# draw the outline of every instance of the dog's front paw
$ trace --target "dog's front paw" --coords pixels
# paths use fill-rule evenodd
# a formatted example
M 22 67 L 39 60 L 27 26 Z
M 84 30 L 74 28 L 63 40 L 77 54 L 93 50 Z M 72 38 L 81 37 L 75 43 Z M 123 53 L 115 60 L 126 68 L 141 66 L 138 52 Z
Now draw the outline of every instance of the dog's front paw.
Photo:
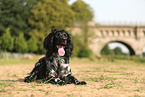
M 81 81 L 80 84 L 81 85 L 85 85 L 88 84 L 84 81 Z
M 24 77 L 24 82 L 30 83 L 30 82 L 34 81 L 30 76 L 29 74 L 28 76 Z
M 85 85 L 88 84 L 84 81 L 78 82 L 80 81 L 76 81 L 75 84 L 76 85 Z
M 32 81 L 28 78 L 26 78 L 25 77 L 24 82 L 30 83 Z

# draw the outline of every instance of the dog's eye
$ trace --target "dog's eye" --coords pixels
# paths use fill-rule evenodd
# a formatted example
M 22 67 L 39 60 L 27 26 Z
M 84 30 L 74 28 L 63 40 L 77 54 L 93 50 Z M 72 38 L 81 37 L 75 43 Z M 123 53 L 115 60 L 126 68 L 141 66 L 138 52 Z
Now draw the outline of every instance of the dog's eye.
M 59 37 L 60 35 L 60 33 L 58 33 L 57 32 L 56 37 Z
M 67 34 L 62 34 L 66 37 L 67 37 Z

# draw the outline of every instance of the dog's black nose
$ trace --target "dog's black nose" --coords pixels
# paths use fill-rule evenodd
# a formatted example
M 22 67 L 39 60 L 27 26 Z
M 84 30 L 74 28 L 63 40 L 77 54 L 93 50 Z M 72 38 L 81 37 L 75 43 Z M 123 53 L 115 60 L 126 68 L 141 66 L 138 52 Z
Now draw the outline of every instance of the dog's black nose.
M 65 44 L 67 39 L 68 38 L 64 38 L 63 40 L 62 38 L 62 43 Z

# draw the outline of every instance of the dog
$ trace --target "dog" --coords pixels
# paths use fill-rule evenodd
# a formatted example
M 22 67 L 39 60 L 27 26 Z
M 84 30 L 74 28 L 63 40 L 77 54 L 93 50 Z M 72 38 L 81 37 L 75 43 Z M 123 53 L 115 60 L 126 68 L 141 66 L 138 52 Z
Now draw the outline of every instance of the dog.
M 35 65 L 35 66 L 29 75 L 24 78 L 24 82 L 28 82 L 28 83 L 36 80 L 43 79 L 43 82 L 48 83 L 63 85 L 68 84 L 82 85 L 86 85 L 87 83 L 84 81 L 78 81 L 72 74 L 71 69 L 69 65 L 69 59 L 72 53 L 74 47 L 71 39 L 70 34 L 69 34 L 64 30 L 52 29 L 50 34 L 44 39 L 44 43 L 43 43 L 45 50 L 46 48 L 46 53 L 45 57 L 41 58 Z

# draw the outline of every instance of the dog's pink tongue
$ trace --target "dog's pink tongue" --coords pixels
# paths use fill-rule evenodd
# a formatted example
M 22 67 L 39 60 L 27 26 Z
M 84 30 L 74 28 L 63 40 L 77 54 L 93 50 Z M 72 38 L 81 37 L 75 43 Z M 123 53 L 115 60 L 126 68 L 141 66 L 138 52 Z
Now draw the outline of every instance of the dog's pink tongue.
M 58 50 L 59 56 L 64 56 L 65 54 L 65 50 L 63 48 L 59 48 Z

